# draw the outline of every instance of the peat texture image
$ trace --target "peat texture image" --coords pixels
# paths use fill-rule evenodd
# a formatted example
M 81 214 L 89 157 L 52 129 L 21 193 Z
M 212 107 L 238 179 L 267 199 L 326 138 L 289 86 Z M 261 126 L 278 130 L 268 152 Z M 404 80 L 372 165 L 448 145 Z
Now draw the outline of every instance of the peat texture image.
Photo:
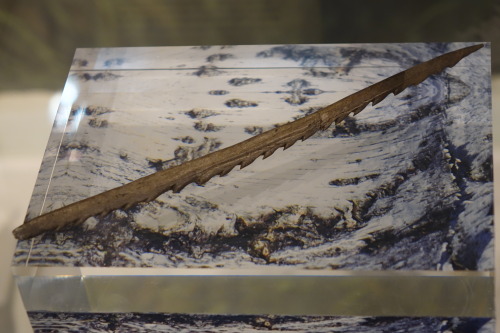
M 334 270 L 473 270 L 488 271 L 493 269 L 493 189 L 490 68 L 489 44 L 456 65 L 375 105 L 348 119 L 264 160 L 259 159 L 243 170 L 232 170 L 227 176 L 214 178 L 202 186 L 191 184 L 179 193 L 166 192 L 151 202 L 112 212 L 106 216 L 89 218 L 84 223 L 18 243 L 13 265 L 60 266 L 195 268 L 249 268 L 273 266 Z M 28 210 L 27 219 L 231 145 L 315 111 L 361 89 L 435 56 L 466 46 L 465 42 L 416 44 L 219 46 L 199 48 L 181 47 L 113 49 L 79 49 L 75 57 L 81 61 L 73 64 Z

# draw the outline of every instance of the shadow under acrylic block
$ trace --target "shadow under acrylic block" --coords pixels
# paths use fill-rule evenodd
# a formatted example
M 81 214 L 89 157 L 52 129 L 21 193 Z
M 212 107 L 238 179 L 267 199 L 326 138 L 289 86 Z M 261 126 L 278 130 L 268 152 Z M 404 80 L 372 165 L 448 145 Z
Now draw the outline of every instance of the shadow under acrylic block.
M 402 330 L 410 332 L 443 331 L 494 332 L 494 264 L 490 44 L 454 66 L 382 102 L 283 151 L 199 186 L 191 184 L 179 193 L 166 192 L 151 202 L 88 220 L 79 225 L 18 242 L 12 265 L 34 331 L 84 329 L 98 331 L 235 331 L 267 329 L 285 331 L 343 331 Z M 439 55 L 469 45 L 465 43 L 412 44 L 278 45 L 77 49 L 30 204 L 27 217 L 33 217 L 231 145 L 308 114 L 387 77 Z

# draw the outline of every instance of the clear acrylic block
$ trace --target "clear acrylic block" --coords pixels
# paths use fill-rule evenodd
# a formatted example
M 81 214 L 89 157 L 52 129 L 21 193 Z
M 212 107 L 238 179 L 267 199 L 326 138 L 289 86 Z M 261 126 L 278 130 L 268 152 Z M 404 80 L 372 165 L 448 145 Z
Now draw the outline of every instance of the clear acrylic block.
M 215 177 L 203 186 L 191 184 L 179 193 L 166 192 L 151 202 L 88 219 L 84 223 L 18 243 L 13 262 L 13 270 L 34 329 L 155 332 L 160 331 L 232 331 L 253 330 L 367 332 L 376 329 L 415 332 L 472 329 L 483 332 L 494 332 L 493 174 L 492 153 L 490 44 L 452 67 L 373 106 L 285 150 L 221 177 Z M 278 45 L 77 49 L 27 213 L 28 219 L 233 144 L 310 113 L 411 66 L 471 43 L 421 43 L 407 44 Z

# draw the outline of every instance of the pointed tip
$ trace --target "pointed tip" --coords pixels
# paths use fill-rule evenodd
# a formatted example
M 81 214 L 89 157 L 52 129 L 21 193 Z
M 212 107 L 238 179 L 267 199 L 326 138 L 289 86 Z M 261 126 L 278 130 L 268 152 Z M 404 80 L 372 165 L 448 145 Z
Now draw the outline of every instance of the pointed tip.
M 479 44 L 474 45 L 467 47 L 466 47 L 460 50 L 462 51 L 466 54 L 465 56 L 477 51 L 485 46 L 484 42 Z M 460 51 L 459 49 L 458 51 Z

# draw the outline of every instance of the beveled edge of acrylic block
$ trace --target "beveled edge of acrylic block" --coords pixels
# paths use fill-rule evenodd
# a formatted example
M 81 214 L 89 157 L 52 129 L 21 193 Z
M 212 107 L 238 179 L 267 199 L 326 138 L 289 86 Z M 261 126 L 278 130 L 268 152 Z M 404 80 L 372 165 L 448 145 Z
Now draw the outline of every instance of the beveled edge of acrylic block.
M 462 271 L 349 271 L 302 270 L 282 268 L 261 270 L 233 269 L 204 269 L 112 268 L 12 267 L 27 311 L 72 312 L 91 312 L 104 313 L 115 312 L 213 314 L 337 315 L 341 316 L 420 316 L 443 317 L 494 317 L 494 272 Z

